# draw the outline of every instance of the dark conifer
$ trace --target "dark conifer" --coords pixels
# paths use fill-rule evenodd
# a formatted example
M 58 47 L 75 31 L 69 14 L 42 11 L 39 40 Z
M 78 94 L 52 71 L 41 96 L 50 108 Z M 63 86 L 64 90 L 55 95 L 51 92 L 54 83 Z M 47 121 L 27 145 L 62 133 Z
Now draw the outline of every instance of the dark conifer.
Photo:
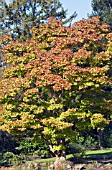
M 106 23 L 110 25 L 112 30 L 112 0 L 92 0 L 92 12 L 91 16 L 98 16 L 98 14 L 101 18 L 100 21 L 101 19 L 101 23 Z
M 17 39 L 21 41 L 24 41 L 32 36 L 30 30 L 32 27 L 37 25 L 41 23 L 46 23 L 49 17 L 53 16 L 57 18 L 57 19 L 62 18 L 63 22 L 65 23 L 69 23 L 73 20 L 72 19 L 76 17 L 76 12 L 74 12 L 74 14 L 68 18 L 67 17 L 67 10 L 65 10 L 59 0 L 17 0 L 13 0 L 8 4 L 3 0 L 2 0 L 1 5 L 2 10 L 1 13 L 2 18 L 1 20 L 1 24 L 3 33 L 4 33 L 5 29 L 8 34 L 12 34 L 13 38 L 13 39 Z

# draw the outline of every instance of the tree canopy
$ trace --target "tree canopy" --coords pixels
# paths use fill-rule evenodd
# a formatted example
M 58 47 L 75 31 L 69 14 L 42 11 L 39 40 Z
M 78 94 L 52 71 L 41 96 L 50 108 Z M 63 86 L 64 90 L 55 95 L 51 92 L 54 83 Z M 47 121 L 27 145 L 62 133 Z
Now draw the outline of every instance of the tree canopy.
M 76 22 L 71 26 L 63 26 L 62 20 L 58 20 L 51 16 L 47 23 L 44 23 L 32 28 L 32 38 L 22 43 L 10 41 L 8 45 L 4 47 L 5 56 L 4 59 L 9 65 L 9 67 L 5 69 L 3 77 L 0 84 L 0 93 L 1 113 L 0 117 L 1 129 L 13 134 L 15 138 L 22 137 L 29 135 L 40 141 L 45 141 L 53 153 L 58 154 L 65 149 L 67 144 L 71 142 L 76 141 L 78 136 L 82 134 L 83 131 L 88 131 L 95 128 L 102 129 L 105 125 L 109 123 L 112 110 L 112 97 L 111 93 L 102 89 L 104 86 L 108 86 L 112 84 L 112 78 L 110 74 L 110 69 L 112 69 L 112 34 L 107 25 L 100 25 L 99 17 L 94 17 L 87 20 L 83 20 Z
M 101 18 L 100 19 L 101 23 L 106 23 L 110 25 L 112 30 L 112 0 L 92 0 L 92 16 L 100 16 Z
M 41 23 L 46 23 L 49 17 L 52 16 L 56 17 L 57 19 L 62 18 L 64 24 L 65 23 L 69 23 L 69 25 L 72 21 L 72 19 L 76 17 L 76 12 L 74 12 L 71 16 L 67 18 L 67 10 L 65 10 L 59 0 L 58 1 L 56 0 L 12 0 L 8 3 L 7 4 L 5 0 L 1 0 L 0 3 L 0 79 L 3 72 L 5 66 L 6 68 L 6 65 L 2 60 L 4 54 L 3 53 L 2 49 L 4 45 L 3 38 L 3 36 L 7 35 L 11 35 L 14 40 L 24 41 L 27 39 L 31 38 L 32 35 L 30 30 L 32 27 L 37 25 Z

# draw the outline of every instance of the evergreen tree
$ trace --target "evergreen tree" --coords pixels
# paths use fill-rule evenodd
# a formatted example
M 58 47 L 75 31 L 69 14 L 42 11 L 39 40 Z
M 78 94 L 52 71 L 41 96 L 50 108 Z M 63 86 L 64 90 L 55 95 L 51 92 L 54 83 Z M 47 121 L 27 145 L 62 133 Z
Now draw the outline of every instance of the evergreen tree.
M 2 1 L 0 6 L 2 6 L 1 16 L 2 16 L 1 22 L 2 30 L 8 32 L 8 34 L 12 34 L 13 38 L 14 39 L 18 39 L 21 41 L 23 41 L 31 37 L 31 33 L 30 30 L 32 27 L 37 25 L 41 23 L 46 23 L 49 17 L 52 16 L 56 17 L 58 19 L 62 18 L 64 23 L 71 22 L 74 17 L 76 17 L 76 12 L 74 12 L 74 14 L 67 19 L 66 18 L 67 14 L 67 10 L 66 10 L 63 8 L 61 3 L 57 0 L 17 0 L 13 0 L 8 4 L 3 0 Z
M 98 16 L 98 14 L 101 18 L 100 21 L 101 19 L 101 23 L 106 23 L 110 25 L 112 29 L 112 0 L 92 0 L 92 7 L 93 11 L 92 9 L 92 15 L 90 16 Z

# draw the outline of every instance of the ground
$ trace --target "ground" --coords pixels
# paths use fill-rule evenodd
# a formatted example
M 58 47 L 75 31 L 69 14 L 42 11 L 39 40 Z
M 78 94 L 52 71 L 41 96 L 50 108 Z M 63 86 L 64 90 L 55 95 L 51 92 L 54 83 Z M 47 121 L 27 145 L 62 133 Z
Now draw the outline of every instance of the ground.
M 88 161 L 88 163 L 86 164 L 76 164 L 74 165 L 72 170 L 112 170 L 112 159 L 105 159 L 107 160 L 101 159 L 103 160 L 93 160 L 95 161 L 91 160 L 93 161 Z M 28 170 L 28 168 L 27 168 L 23 165 L 20 167 L 15 167 L 17 166 L 11 167 L 1 167 L 0 170 Z M 37 168 L 36 170 L 38 170 Z
M 82 164 L 82 160 L 80 164 L 73 164 L 74 158 L 72 155 L 67 155 L 67 162 L 65 159 L 64 166 L 64 167 L 68 167 L 66 166 L 69 164 L 71 168 L 69 170 L 112 170 L 112 148 L 107 148 L 109 149 L 93 150 L 87 151 L 85 155 L 85 157 Z M 0 170 L 48 170 L 47 166 L 46 168 L 46 164 L 50 166 L 50 165 L 54 165 L 55 158 L 40 159 L 36 157 L 33 157 L 33 159 L 31 159 L 24 164 L 19 167 L 18 166 L 6 167 L 0 167 Z M 41 169 L 39 169 L 39 166 L 43 168 Z M 63 170 L 61 169 L 55 169 L 58 170 Z M 49 169 L 49 170 L 53 169 L 51 168 Z M 68 170 L 67 168 L 65 169 Z M 33 168 L 30 168 L 31 167 Z M 35 167 L 37 168 L 34 168 Z

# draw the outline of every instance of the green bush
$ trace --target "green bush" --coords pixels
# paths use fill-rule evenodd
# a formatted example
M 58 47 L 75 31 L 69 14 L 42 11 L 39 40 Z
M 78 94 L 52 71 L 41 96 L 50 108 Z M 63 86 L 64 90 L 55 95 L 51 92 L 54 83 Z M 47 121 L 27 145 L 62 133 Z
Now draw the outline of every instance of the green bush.
M 73 154 L 73 160 L 72 161 L 76 163 L 79 163 L 83 161 L 83 159 L 85 152 L 85 147 L 83 145 L 76 143 L 70 143 L 67 148 L 66 152 L 68 153 L 66 154 Z
M 98 141 L 94 139 L 96 138 L 93 138 L 93 137 L 89 135 L 89 137 L 88 135 L 83 144 L 86 149 L 93 149 L 97 148 L 98 144 Z
M 17 155 L 11 152 L 5 152 L 4 154 L 0 155 L 0 166 L 14 165 L 16 165 L 16 166 L 20 165 L 24 162 L 26 161 L 24 160 L 28 159 L 24 156 L 26 155 L 20 155 L 22 154 L 18 155 Z
M 38 143 L 38 142 L 33 140 L 33 138 L 26 138 L 22 139 L 20 142 L 19 140 L 19 144 L 18 142 L 19 146 L 15 148 L 19 151 L 19 153 L 27 155 L 34 155 L 44 158 L 50 157 L 50 153 L 51 155 L 49 147 L 45 144 L 43 143 Z
M 11 152 L 7 152 L 3 154 L 3 160 L 7 162 L 5 163 L 12 164 L 12 160 L 15 160 L 16 158 L 16 156 Z
M 7 165 L 7 160 L 3 159 L 3 153 L 0 152 L 0 166 L 4 166 Z
M 42 158 L 46 158 L 50 157 L 50 151 L 48 150 L 44 150 L 45 146 L 43 149 L 43 146 L 41 150 L 41 147 L 39 147 L 39 149 L 35 151 L 33 155 L 36 155 Z

